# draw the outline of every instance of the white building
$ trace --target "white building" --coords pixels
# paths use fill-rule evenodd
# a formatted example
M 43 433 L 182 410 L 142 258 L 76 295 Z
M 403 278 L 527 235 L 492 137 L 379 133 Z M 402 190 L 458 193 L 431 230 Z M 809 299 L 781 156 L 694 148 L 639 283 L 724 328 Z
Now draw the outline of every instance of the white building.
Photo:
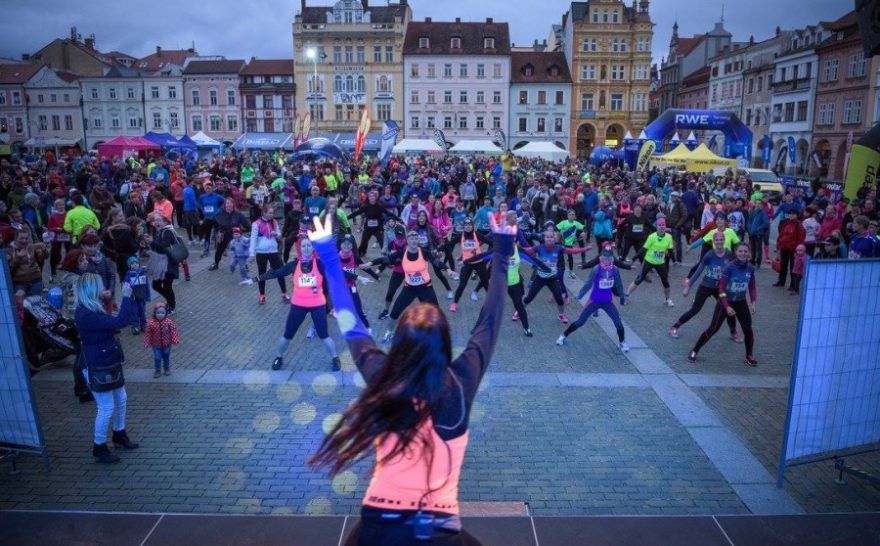
M 773 145 L 770 167 L 792 174 L 801 174 L 809 172 L 809 151 L 812 140 L 813 114 L 819 68 L 815 47 L 832 34 L 820 24 L 791 32 L 790 41 L 776 59 L 775 68 L 771 83 L 772 89 L 771 104 L 770 135 Z M 793 165 L 790 161 L 788 148 L 789 136 L 794 139 L 796 147 L 796 158 Z M 787 151 L 780 155 L 781 150 Z
M 709 110 L 719 110 L 731 112 L 739 116 L 741 112 L 743 89 L 743 72 L 746 67 L 746 51 L 747 43 L 732 43 L 720 51 L 718 55 L 711 60 L 710 65 L 709 95 L 708 106 Z
M 509 97 L 510 110 L 508 138 L 510 147 L 515 150 L 521 144 L 533 141 L 557 142 L 563 149 L 567 149 L 570 123 L 571 78 L 566 60 L 563 52 L 516 52 L 511 53 L 511 81 Z
M 76 78 L 66 73 L 62 75 L 44 66 L 24 84 L 28 107 L 27 112 L 31 139 L 36 146 L 52 143 L 63 146 L 83 145 L 84 136 L 80 100 L 80 88 Z
M 146 132 L 144 114 L 144 90 L 143 79 L 139 73 L 133 70 L 120 67 L 112 67 L 104 77 L 91 77 L 80 79 L 83 101 L 83 111 L 86 145 L 88 149 L 121 135 L 128 136 L 141 136 Z
M 189 61 L 199 58 L 195 49 L 175 50 L 165 50 L 157 46 L 155 52 L 136 61 L 132 67 L 144 74 L 144 88 L 145 132 L 149 131 L 170 133 L 179 138 L 185 134 L 185 121 L 183 79 L 183 70 Z
M 428 18 L 423 22 L 409 22 L 404 45 L 404 134 L 412 138 L 429 138 L 436 127 L 442 129 L 447 139 L 453 142 L 464 139 L 487 139 L 494 129 L 506 130 L 509 117 L 510 47 L 508 23 L 495 23 L 491 17 L 485 23 L 435 22 Z

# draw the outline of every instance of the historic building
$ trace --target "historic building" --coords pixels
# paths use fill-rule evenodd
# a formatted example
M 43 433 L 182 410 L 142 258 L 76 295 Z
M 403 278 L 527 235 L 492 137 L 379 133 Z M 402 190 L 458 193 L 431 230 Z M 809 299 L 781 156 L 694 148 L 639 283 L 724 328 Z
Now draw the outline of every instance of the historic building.
M 293 131 L 293 121 L 297 113 L 295 107 L 295 91 L 293 71 L 294 64 L 292 59 L 258 59 L 252 58 L 241 72 L 239 86 L 242 99 L 245 132 L 282 132 L 289 133 Z
M 484 22 L 435 22 L 428 18 L 423 22 L 411 22 L 408 27 L 404 46 L 405 98 L 405 119 L 404 132 L 407 137 L 430 137 L 435 128 L 442 129 L 449 140 L 486 139 L 494 129 L 506 130 L 509 114 L 510 57 L 509 24 L 496 22 L 490 17 Z
M 628 6 L 620 0 L 592 0 L 588 2 L 572 2 L 569 9 L 563 16 L 564 50 L 572 77 L 571 124 L 568 149 L 578 157 L 587 157 L 594 146 L 620 147 L 627 130 L 636 136 L 648 122 L 651 85 L 651 49 L 653 26 L 649 12 L 649 0 L 639 0 L 638 5 Z
M 59 73 L 43 65 L 33 76 L 24 83 L 24 87 L 28 105 L 27 118 L 32 142 L 38 146 L 55 144 L 60 147 L 79 145 L 84 148 L 84 136 L 80 86 L 77 78 L 69 73 Z
M 45 64 L 53 69 L 72 72 L 79 75 L 91 77 L 99 77 L 105 75 L 115 66 L 120 66 L 124 68 L 131 68 L 135 60 L 132 56 L 119 52 L 103 53 L 96 49 L 96 40 L 93 34 L 88 36 L 84 39 L 77 32 L 76 27 L 71 27 L 69 37 L 55 39 L 35 53 L 23 56 L 23 60 L 39 64 Z
M 657 91 L 659 100 L 658 115 L 670 108 L 677 108 L 681 107 L 678 102 L 680 96 L 679 92 L 685 80 L 709 65 L 710 60 L 714 57 L 724 48 L 730 45 L 732 36 L 724 27 L 722 21 L 715 24 L 714 28 L 710 31 L 701 35 L 680 38 L 678 33 L 679 27 L 677 21 L 673 26 L 667 57 L 661 61 L 659 86 Z M 690 85 L 695 81 L 691 80 Z
M 132 67 L 144 74 L 144 102 L 146 131 L 170 133 L 179 138 L 186 133 L 186 128 L 183 77 L 183 70 L 190 60 L 198 59 L 197 53 L 194 49 L 176 50 L 166 50 L 157 46 L 156 51 L 135 61 Z
M 763 147 L 764 137 L 770 133 L 771 91 L 773 87 L 766 85 L 767 77 L 774 73 L 776 60 L 780 54 L 790 43 L 791 31 L 781 31 L 777 26 L 775 36 L 757 43 L 752 39 L 744 52 L 745 64 L 742 73 L 742 94 L 740 111 L 738 115 L 743 122 L 753 132 L 753 141 L 751 166 L 758 168 L 765 168 L 769 166 L 769 161 L 765 163 L 763 156 Z
M 571 80 L 564 54 L 560 52 L 520 52 L 514 51 L 511 56 L 510 92 L 508 102 L 510 106 L 510 116 L 508 124 L 508 138 L 511 148 L 516 149 L 518 144 L 533 141 L 546 141 L 553 142 L 564 149 L 568 150 L 571 107 Z
M 118 65 L 110 69 L 105 76 L 93 77 L 85 77 L 80 80 L 82 95 L 86 148 L 92 148 L 99 144 L 121 135 L 128 136 L 138 136 L 146 133 L 144 114 L 143 79 L 141 74 L 135 70 Z
M 241 99 L 239 93 L 239 75 L 245 64 L 243 60 L 195 60 L 189 62 L 183 72 L 183 85 L 187 132 L 191 134 L 201 131 L 218 141 L 232 143 L 242 132 L 241 111 Z
M 10 144 L 23 143 L 29 139 L 31 133 L 28 119 L 25 83 L 41 70 L 41 66 L 21 63 L 0 64 L 0 144 Z
M 676 108 L 687 109 L 697 109 L 704 110 L 708 108 L 709 98 L 709 92 L 710 68 L 708 66 L 691 74 L 683 79 L 680 83 L 677 94 Z
M 401 122 L 404 116 L 403 95 L 403 43 L 412 14 L 406 0 L 394 4 L 370 5 L 367 0 L 340 0 L 332 6 L 308 7 L 305 0 L 301 0 L 301 10 L 294 18 L 293 33 L 294 82 L 300 97 L 298 102 L 300 111 L 311 111 L 313 132 L 354 134 L 363 107 L 369 106 L 372 121 L 394 120 Z

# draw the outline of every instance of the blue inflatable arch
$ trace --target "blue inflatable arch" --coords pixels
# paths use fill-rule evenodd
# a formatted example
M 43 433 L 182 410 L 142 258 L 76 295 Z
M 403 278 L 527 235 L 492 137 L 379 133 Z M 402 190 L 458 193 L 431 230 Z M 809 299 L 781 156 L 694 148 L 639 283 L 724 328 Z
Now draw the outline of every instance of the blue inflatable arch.
M 656 141 L 658 150 L 663 150 L 663 141 L 667 136 L 675 131 L 690 130 L 713 131 L 721 131 L 724 135 L 724 146 L 721 155 L 728 158 L 744 157 L 750 161 L 752 153 L 753 136 L 751 130 L 733 113 L 728 111 L 668 109 L 646 127 L 644 131 L 649 139 Z

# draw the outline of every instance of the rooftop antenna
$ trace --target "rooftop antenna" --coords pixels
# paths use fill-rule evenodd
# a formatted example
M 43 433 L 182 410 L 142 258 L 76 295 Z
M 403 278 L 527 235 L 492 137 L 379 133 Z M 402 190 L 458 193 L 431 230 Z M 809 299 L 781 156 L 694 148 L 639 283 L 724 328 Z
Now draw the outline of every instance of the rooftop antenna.
M 723 26 L 724 20 L 724 3 L 722 3 L 721 6 L 721 22 Z

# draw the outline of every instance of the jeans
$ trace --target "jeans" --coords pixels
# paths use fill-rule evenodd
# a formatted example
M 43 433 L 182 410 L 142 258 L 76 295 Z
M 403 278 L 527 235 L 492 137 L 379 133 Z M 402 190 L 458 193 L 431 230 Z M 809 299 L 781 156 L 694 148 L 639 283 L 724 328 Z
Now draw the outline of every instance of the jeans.
M 132 312 L 131 326 L 143 330 L 146 325 L 146 318 L 145 314 L 146 308 L 146 300 L 136 299 L 132 300 L 133 305 Z
M 230 272 L 234 272 L 238 267 L 242 280 L 249 278 L 248 263 L 248 256 L 234 256 L 229 266 Z
M 170 363 L 171 347 L 153 347 L 154 370 L 158 372 L 162 366 L 166 371 L 170 369 Z
M 126 408 L 127 400 L 125 386 L 105 392 L 99 392 L 91 391 L 97 405 L 97 412 L 95 421 L 94 444 L 99 445 L 105 444 L 107 440 L 107 429 L 112 416 L 113 422 L 113 431 L 120 431 L 125 429 Z M 88 370 L 83 368 L 83 375 L 88 385 Z
M 42 294 L 43 285 L 42 280 L 37 280 L 30 283 L 21 283 L 13 282 L 13 288 L 15 292 L 21 291 L 25 293 L 25 296 L 38 296 Z
M 679 264 L 682 262 L 683 248 L 682 244 L 683 238 L 685 234 L 681 228 L 672 228 L 672 235 L 674 246 L 674 250 L 675 262 Z

